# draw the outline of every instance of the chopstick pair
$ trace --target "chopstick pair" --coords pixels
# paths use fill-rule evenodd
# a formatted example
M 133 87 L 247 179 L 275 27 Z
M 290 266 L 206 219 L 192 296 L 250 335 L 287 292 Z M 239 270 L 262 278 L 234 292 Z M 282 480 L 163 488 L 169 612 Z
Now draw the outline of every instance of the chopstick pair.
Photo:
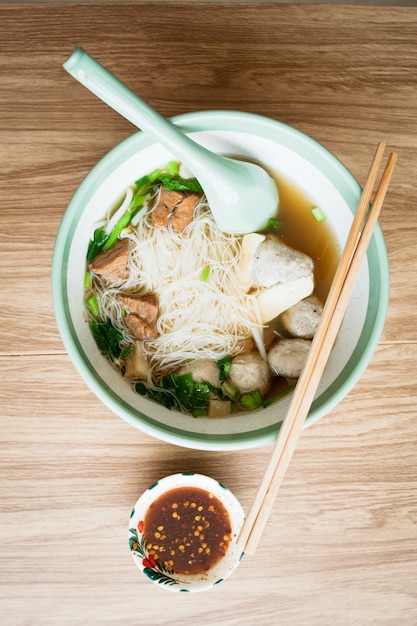
M 280 429 L 264 474 L 250 510 L 245 520 L 237 541 L 238 546 L 247 554 L 254 554 L 273 506 L 278 491 L 293 454 L 306 417 L 312 403 L 343 318 L 361 266 L 373 234 L 389 184 L 398 155 L 391 152 L 371 205 L 371 200 L 386 146 L 381 142 L 377 148 L 357 209 L 344 250 L 323 310 L 322 316 L 311 346 L 306 363 L 297 384 L 288 410 Z

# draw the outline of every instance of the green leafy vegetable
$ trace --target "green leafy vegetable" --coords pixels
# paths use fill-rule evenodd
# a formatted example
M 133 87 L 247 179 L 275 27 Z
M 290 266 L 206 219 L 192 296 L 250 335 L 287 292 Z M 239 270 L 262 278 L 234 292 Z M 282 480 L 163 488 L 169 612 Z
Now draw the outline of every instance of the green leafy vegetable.
M 206 382 L 195 382 L 192 377 L 191 373 L 180 375 L 174 373 L 170 373 L 162 379 L 162 387 L 166 390 L 171 391 L 177 399 L 180 406 L 190 411 L 207 407 L 210 399 L 210 385 Z
M 108 237 L 103 229 L 96 229 L 93 235 L 93 239 L 89 242 L 87 254 L 87 263 L 92 262 L 97 255 L 102 249 Z
M 93 319 L 90 323 L 90 328 L 97 345 L 100 351 L 103 355 L 110 356 L 114 358 L 119 358 L 121 353 L 120 343 L 124 338 L 122 333 L 111 324 L 110 320 L 103 322 L 98 322 Z
M 144 383 L 140 382 L 135 384 L 135 391 L 139 394 L 143 396 L 148 396 L 148 398 L 164 406 L 168 409 L 178 406 L 178 404 L 175 398 L 171 393 L 160 388 L 156 389 L 147 387 Z
M 201 382 L 197 382 L 193 380 L 191 373 L 182 375 L 174 373 L 170 373 L 163 378 L 160 387 L 156 388 L 147 387 L 144 383 L 136 383 L 135 388 L 136 392 L 142 395 L 145 395 L 169 409 L 176 407 L 191 412 L 194 417 L 198 417 L 207 414 L 211 394 L 213 393 L 222 399 L 226 399 L 222 389 L 214 387 L 209 383 L 205 381 Z
M 200 193 L 204 192 L 200 184 L 196 178 L 182 178 L 181 176 L 177 175 L 162 174 L 159 178 L 159 181 L 166 187 L 167 191 L 190 191 Z
M 228 355 L 227 356 L 217 361 L 217 365 L 220 371 L 219 376 L 219 378 L 220 382 L 224 382 L 230 375 L 231 367 L 231 357 L 232 356 Z

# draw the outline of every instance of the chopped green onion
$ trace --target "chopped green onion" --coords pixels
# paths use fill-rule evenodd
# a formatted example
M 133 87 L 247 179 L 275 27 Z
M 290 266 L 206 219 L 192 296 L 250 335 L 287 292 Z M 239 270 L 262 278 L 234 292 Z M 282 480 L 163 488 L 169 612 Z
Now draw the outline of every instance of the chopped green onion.
M 130 186 L 126 191 L 126 192 L 124 197 L 117 207 L 113 212 L 105 227 L 105 231 L 107 235 L 110 235 L 118 222 L 125 213 L 129 208 L 131 204 L 134 195 L 133 191 Z
M 254 391 L 249 393 L 245 393 L 240 396 L 239 402 L 242 407 L 246 409 L 252 410 L 259 407 L 263 405 L 263 399 L 262 395 L 258 389 Z
M 268 221 L 268 226 L 269 228 L 273 228 L 275 229 L 279 227 L 280 223 L 278 220 L 271 218 Z
M 128 226 L 132 219 L 138 212 L 142 207 L 145 197 L 140 195 L 135 194 L 129 207 L 126 212 L 119 220 L 115 226 L 112 232 L 104 243 L 103 246 L 103 250 L 108 250 L 116 241 L 123 230 Z
M 233 401 L 238 399 L 240 394 L 239 390 L 228 380 L 225 380 L 222 385 L 222 389 L 225 395 Z
M 158 168 L 154 170 L 149 174 L 145 175 L 135 181 L 135 185 L 137 189 L 137 190 L 141 190 L 144 186 L 149 187 L 151 182 L 158 181 L 163 173 L 159 168 Z
M 160 169 L 156 169 L 150 174 L 149 175 L 149 180 L 152 181 L 159 179 L 162 173 Z
M 127 227 L 131 219 L 132 215 L 127 212 L 120 218 L 114 229 L 103 246 L 103 250 L 108 250 L 115 243 L 118 238 L 119 234 Z
M 312 215 L 316 222 L 321 222 L 326 220 L 326 216 L 323 211 L 320 207 L 316 206 L 311 211 Z
M 210 274 L 210 267 L 208 266 L 206 266 L 203 270 L 202 272 L 201 279 L 203 282 L 207 282 Z
M 150 182 L 150 177 L 149 175 L 145 175 L 139 179 L 135 181 L 135 186 L 139 189 L 146 185 Z
M 88 271 L 86 271 L 84 279 L 84 289 L 89 289 L 91 286 L 91 273 Z
M 168 163 L 167 168 L 167 173 L 170 175 L 175 175 L 179 173 L 179 166 L 178 162 L 174 161 L 172 161 Z
M 197 408 L 192 410 L 192 416 L 195 418 L 205 416 L 208 414 L 207 410 L 203 408 Z
M 85 303 L 89 311 L 93 317 L 98 317 L 99 315 L 99 308 L 97 299 L 95 294 L 92 295 L 88 297 Z
M 230 376 L 231 366 L 231 357 L 232 356 L 228 355 L 217 361 L 217 365 L 220 371 L 219 375 L 219 379 L 222 383 L 223 382 Z
M 133 346 L 132 345 L 128 345 L 122 352 L 120 356 L 122 357 L 120 358 L 125 358 L 131 354 L 133 350 Z

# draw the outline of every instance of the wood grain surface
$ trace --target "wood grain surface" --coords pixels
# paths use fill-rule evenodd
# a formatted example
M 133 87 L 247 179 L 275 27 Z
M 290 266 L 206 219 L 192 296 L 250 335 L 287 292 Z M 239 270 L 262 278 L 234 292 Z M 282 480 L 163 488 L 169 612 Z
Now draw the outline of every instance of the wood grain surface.
M 416 319 L 417 9 L 409 8 L 234 3 L 92 3 L 82 4 L 0 4 L 0 554 L 0 623 L 8 626 L 139 625 L 192 625 L 373 626 L 414 626 L 417 622 L 417 326 Z M 90 168 L 113 146 L 134 132 L 130 124 L 97 100 L 64 72 L 62 65 L 75 45 L 82 45 L 165 116 L 206 109 L 236 109 L 266 115 L 299 128 L 335 152 L 362 184 L 378 140 L 399 152 L 399 160 L 381 218 L 391 266 L 391 301 L 383 337 L 368 369 L 350 394 L 326 417 L 303 433 L 256 556 L 246 557 L 230 579 L 209 593 L 187 595 L 168 593 L 147 582 L 136 569 L 129 552 L 127 538 L 128 520 L 133 502 L 150 483 L 170 472 L 194 470 L 219 478 L 233 490 L 247 511 L 260 478 L 270 448 L 230 452 L 198 452 L 159 442 L 125 424 L 96 399 L 77 374 L 64 349 L 55 324 L 50 291 L 50 269 L 55 236 L 69 199 Z

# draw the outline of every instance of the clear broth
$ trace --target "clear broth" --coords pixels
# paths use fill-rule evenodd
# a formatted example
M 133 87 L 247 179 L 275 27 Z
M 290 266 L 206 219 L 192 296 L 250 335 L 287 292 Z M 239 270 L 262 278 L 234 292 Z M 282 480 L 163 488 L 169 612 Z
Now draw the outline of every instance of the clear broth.
M 274 174 L 280 197 L 280 204 L 277 218 L 279 222 L 277 233 L 282 241 L 311 257 L 315 264 L 315 294 L 323 303 L 328 295 L 340 256 L 339 248 L 334 234 L 327 220 L 317 222 L 310 211 L 316 206 L 305 194 L 290 181 L 278 174 Z

